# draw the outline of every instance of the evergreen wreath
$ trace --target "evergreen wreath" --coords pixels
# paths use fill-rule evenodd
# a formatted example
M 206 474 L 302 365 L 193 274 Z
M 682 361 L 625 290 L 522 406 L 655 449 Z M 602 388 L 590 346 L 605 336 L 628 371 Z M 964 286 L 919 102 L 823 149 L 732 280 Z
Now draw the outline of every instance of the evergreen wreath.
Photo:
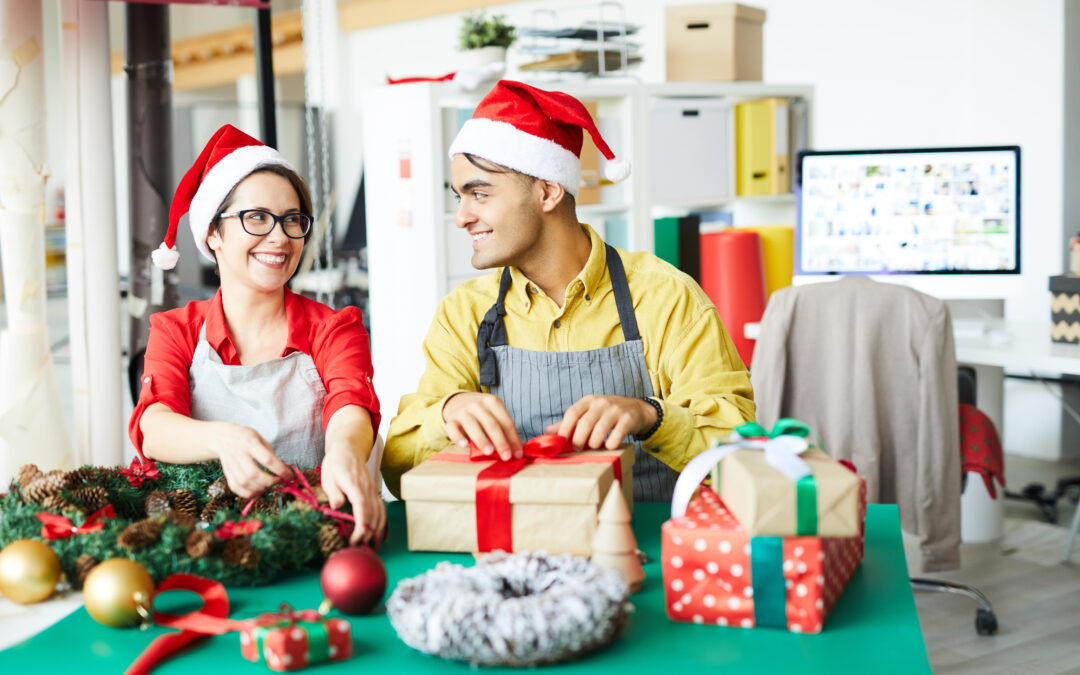
M 42 473 L 35 465 L 24 465 L 4 496 L 0 494 L 0 548 L 19 539 L 44 540 L 59 556 L 63 570 L 72 587 L 78 588 L 93 565 L 110 558 L 125 557 L 141 563 L 158 583 L 171 574 L 183 572 L 211 578 L 232 585 L 259 585 L 269 583 L 286 571 L 315 567 L 347 542 L 341 523 L 292 495 L 271 490 L 256 498 L 245 516 L 241 513 L 249 501 L 230 493 L 219 462 L 191 465 L 156 465 L 135 460 L 130 468 L 85 466 L 77 470 Z M 302 472 L 319 504 L 326 502 L 315 470 Z M 59 521 L 60 538 L 47 539 L 45 521 Z

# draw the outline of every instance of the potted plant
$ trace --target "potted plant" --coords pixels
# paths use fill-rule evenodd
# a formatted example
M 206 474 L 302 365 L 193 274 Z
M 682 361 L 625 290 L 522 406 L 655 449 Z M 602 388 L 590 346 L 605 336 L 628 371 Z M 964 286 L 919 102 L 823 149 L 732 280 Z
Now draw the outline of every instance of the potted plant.
M 489 63 L 505 61 L 506 50 L 516 39 L 514 26 L 507 24 L 503 15 L 494 15 L 489 18 L 483 11 L 472 14 L 465 14 L 459 35 L 459 47 L 466 55 L 467 65 L 476 68 Z

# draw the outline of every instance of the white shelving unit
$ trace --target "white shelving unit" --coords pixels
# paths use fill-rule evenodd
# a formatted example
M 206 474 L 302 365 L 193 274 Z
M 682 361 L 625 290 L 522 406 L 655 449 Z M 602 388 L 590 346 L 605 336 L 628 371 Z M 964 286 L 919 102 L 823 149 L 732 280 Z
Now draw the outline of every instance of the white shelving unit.
M 459 283 L 487 272 L 471 268 L 471 241 L 456 228 L 452 200 L 448 197 L 449 163 L 445 153 L 461 121 L 469 116 L 482 95 L 464 95 L 450 83 L 419 83 L 372 88 L 362 94 L 364 165 L 366 184 L 371 333 L 376 389 L 384 409 L 383 434 L 401 396 L 414 391 L 425 364 L 420 348 L 439 300 Z M 719 189 L 715 199 L 653 203 L 650 112 L 657 99 L 683 99 L 722 100 L 726 105 L 767 97 L 795 97 L 805 99 L 812 118 L 814 88 L 804 85 L 780 85 L 745 82 L 723 83 L 677 83 L 650 85 L 624 81 L 539 82 L 538 87 L 558 89 L 583 100 L 596 101 L 600 130 L 618 158 L 632 162 L 631 177 L 618 185 L 601 188 L 602 202 L 578 207 L 579 218 L 604 232 L 604 220 L 617 219 L 628 223 L 621 244 L 632 250 L 653 250 L 653 218 L 719 208 L 732 211 L 736 225 L 794 223 L 793 196 L 734 197 L 734 115 L 730 115 L 728 153 L 722 159 L 730 168 L 731 184 Z

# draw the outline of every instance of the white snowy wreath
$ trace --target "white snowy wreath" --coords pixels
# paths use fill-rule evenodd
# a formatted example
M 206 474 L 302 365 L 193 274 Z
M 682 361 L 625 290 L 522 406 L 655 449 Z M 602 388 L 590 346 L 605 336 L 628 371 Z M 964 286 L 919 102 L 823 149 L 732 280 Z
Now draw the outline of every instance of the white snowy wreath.
M 389 617 L 400 638 L 411 648 L 446 659 L 462 660 L 479 665 L 527 666 L 576 659 L 613 641 L 625 622 L 629 608 L 627 583 L 619 572 L 598 567 L 585 558 L 568 555 L 551 556 L 543 552 L 524 552 L 510 555 L 497 551 L 469 567 L 443 562 L 424 574 L 400 582 L 386 604 Z

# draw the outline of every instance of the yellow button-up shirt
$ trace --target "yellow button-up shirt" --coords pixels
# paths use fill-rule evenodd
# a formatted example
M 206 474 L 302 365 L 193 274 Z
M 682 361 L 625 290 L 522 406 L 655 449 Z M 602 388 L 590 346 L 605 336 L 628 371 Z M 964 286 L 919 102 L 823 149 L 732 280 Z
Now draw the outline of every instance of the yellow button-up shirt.
M 677 471 L 682 469 L 688 461 L 739 424 L 755 419 L 755 407 L 748 373 L 709 298 L 689 276 L 649 253 L 620 251 L 644 347 L 644 356 L 655 398 L 662 406 L 663 418 L 660 426 L 642 446 Z M 392 493 L 399 494 L 400 475 L 449 444 L 442 416 L 443 403 L 455 393 L 488 391 L 480 385 L 476 341 L 478 327 L 488 309 L 495 304 L 502 268 L 459 285 L 441 301 L 423 346 L 426 366 L 416 393 L 402 397 L 397 416 L 391 421 L 382 464 L 383 476 Z M 624 341 L 612 287 L 607 271 L 604 241 L 588 226 L 582 225 L 593 245 L 586 266 L 567 287 L 562 308 L 515 268 L 511 268 L 512 283 L 505 300 L 507 341 L 512 347 L 540 351 L 580 351 L 616 345 Z

